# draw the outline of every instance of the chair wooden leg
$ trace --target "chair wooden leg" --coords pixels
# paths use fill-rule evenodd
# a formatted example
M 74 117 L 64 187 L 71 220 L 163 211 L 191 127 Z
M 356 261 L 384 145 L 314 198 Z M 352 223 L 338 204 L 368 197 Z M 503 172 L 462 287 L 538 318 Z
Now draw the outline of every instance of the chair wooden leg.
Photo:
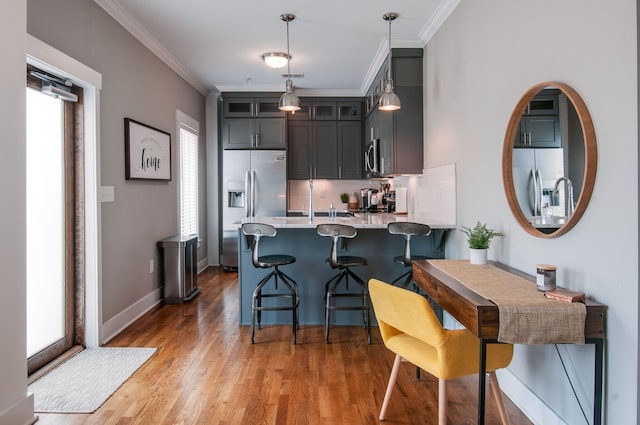
M 438 407 L 438 425 L 446 425 L 447 421 L 447 381 L 443 379 L 439 379 L 439 393 L 438 400 L 439 398 Z
M 385 394 L 384 399 L 379 418 L 381 422 L 384 420 L 390 397 L 396 382 L 399 369 L 402 358 L 401 356 L 396 354 L 394 362 Z
M 491 371 L 493 372 L 489 372 L 490 384 L 491 389 L 497 404 L 497 405 L 501 419 L 502 425 L 509 425 L 509 419 L 505 408 L 503 399 L 499 384 L 497 378 L 495 371 Z

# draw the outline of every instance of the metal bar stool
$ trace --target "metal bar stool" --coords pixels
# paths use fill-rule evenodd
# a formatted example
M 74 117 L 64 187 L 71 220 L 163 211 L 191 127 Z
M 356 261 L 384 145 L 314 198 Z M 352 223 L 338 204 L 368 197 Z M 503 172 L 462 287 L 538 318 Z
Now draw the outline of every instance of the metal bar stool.
M 405 289 L 413 282 L 412 263 L 413 260 L 424 260 L 429 257 L 415 255 L 411 255 L 411 236 L 428 236 L 431 232 L 431 228 L 427 225 L 418 223 L 406 222 L 395 222 L 388 224 L 387 228 L 390 234 L 399 234 L 404 236 L 404 252 L 402 256 L 396 256 L 393 261 L 409 268 L 407 271 L 391 282 L 392 286 L 401 281 L 402 281 L 401 287 Z M 416 291 L 418 291 L 418 287 L 414 284 Z
M 406 289 L 412 282 L 416 293 L 419 293 L 419 287 L 413 281 L 412 260 L 425 260 L 429 257 L 415 255 L 411 255 L 411 236 L 427 236 L 431 234 L 431 229 L 428 225 L 410 222 L 396 222 L 388 224 L 387 228 L 390 234 L 399 234 L 404 236 L 404 246 L 403 255 L 394 257 L 394 262 L 401 264 L 406 268 L 409 267 L 407 271 L 392 281 L 391 284 L 394 285 L 398 282 L 402 281 L 401 288 Z M 416 380 L 420 381 L 420 368 L 416 366 Z
M 339 273 L 328 281 L 325 285 L 325 296 L 326 300 L 325 315 L 325 342 L 329 344 L 329 337 L 331 314 L 331 310 L 362 310 L 364 322 L 367 329 L 368 343 L 371 343 L 370 314 L 370 305 L 368 287 L 366 283 L 350 269 L 353 267 L 368 265 L 366 258 L 355 256 L 337 256 L 337 247 L 340 242 L 341 238 L 351 239 L 356 237 L 357 233 L 356 229 L 352 226 L 337 224 L 322 224 L 317 226 L 317 233 L 321 236 L 331 237 L 332 241 L 330 255 L 326 262 L 334 269 L 338 269 Z M 337 292 L 337 288 L 341 281 L 345 280 L 345 286 L 348 291 L 349 280 L 350 276 L 362 290 L 362 293 Z M 339 297 L 354 297 L 361 298 L 362 302 L 360 305 L 348 306 L 338 306 L 332 301 Z
M 252 320 L 251 343 L 254 343 L 256 316 L 257 314 L 258 329 L 260 329 L 262 313 L 264 311 L 281 311 L 292 310 L 292 322 L 293 344 L 296 344 L 296 332 L 298 324 L 298 318 L 297 309 L 299 304 L 298 287 L 296 282 L 278 268 L 296 262 L 295 256 L 279 254 L 259 256 L 259 243 L 261 237 L 275 237 L 277 233 L 276 229 L 271 225 L 259 223 L 246 223 L 241 226 L 243 234 L 251 237 L 252 262 L 254 267 L 263 269 L 272 268 L 274 269 L 258 283 L 253 293 L 252 300 Z M 291 306 L 262 306 L 262 298 L 287 298 L 291 300 Z M 263 289 L 273 276 L 275 283 L 275 291 L 278 291 L 278 282 L 281 281 L 285 286 L 288 292 L 279 292 L 263 293 Z

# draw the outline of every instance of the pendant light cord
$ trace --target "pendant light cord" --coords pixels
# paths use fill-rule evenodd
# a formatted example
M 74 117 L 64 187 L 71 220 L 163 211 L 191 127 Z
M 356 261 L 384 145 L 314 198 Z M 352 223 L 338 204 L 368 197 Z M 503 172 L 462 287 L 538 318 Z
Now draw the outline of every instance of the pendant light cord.
M 287 19 L 286 23 L 287 35 L 287 74 L 288 72 L 287 79 L 289 80 L 291 79 L 290 64 L 291 58 L 290 54 L 289 41 L 289 23 L 290 19 Z
M 393 19 L 390 14 L 388 21 L 389 22 L 388 41 L 388 60 L 389 64 L 388 73 L 388 80 L 392 81 L 391 66 L 392 62 L 391 61 L 391 23 Z

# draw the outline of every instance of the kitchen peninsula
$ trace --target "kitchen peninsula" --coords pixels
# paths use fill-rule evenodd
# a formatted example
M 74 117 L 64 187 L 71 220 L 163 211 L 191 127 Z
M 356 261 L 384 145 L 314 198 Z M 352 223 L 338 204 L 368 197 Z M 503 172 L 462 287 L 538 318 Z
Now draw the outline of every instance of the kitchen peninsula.
M 319 236 L 316 231 L 317 224 L 332 223 L 351 225 L 359 231 L 355 239 L 345 240 L 337 255 L 352 255 L 366 257 L 369 265 L 353 269 L 365 281 L 375 278 L 390 282 L 406 271 L 402 265 L 393 262 L 393 258 L 403 254 L 404 240 L 402 236 L 389 234 L 386 226 L 392 221 L 427 223 L 433 230 L 428 237 L 415 237 L 411 239 L 412 254 L 436 258 L 444 258 L 445 241 L 448 230 L 455 228 L 455 224 L 442 222 L 423 215 L 399 215 L 383 213 L 358 213 L 351 217 L 338 217 L 332 220 L 327 217 L 314 217 L 313 222 L 307 217 L 261 217 L 245 218 L 243 222 L 258 222 L 273 225 L 278 232 L 275 238 L 262 238 L 260 244 L 260 255 L 273 254 L 288 254 L 296 257 L 296 262 L 281 269 L 298 282 L 299 290 L 299 324 L 304 325 L 319 325 L 324 323 L 324 284 L 338 272 L 326 263 L 331 243 L 330 238 Z M 239 228 L 239 260 L 238 265 L 240 297 L 240 325 L 251 324 L 251 297 L 257 283 L 268 271 L 257 269 L 252 266 L 250 246 Z M 340 311 L 335 316 L 334 323 L 338 325 L 361 325 L 363 313 L 355 311 Z M 263 324 L 290 324 L 290 312 L 271 312 L 263 316 Z M 357 285 L 349 284 L 349 291 L 357 291 Z

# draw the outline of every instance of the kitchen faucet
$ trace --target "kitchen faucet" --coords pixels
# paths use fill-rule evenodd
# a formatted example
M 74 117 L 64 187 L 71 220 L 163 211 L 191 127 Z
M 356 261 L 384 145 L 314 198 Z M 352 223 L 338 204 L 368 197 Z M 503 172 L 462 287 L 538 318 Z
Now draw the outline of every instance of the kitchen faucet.
M 565 216 L 568 218 L 573 214 L 575 206 L 573 192 L 573 186 L 571 181 L 566 177 L 561 177 L 556 180 L 553 191 L 553 196 L 557 196 L 559 184 L 564 181 L 565 185 Z

